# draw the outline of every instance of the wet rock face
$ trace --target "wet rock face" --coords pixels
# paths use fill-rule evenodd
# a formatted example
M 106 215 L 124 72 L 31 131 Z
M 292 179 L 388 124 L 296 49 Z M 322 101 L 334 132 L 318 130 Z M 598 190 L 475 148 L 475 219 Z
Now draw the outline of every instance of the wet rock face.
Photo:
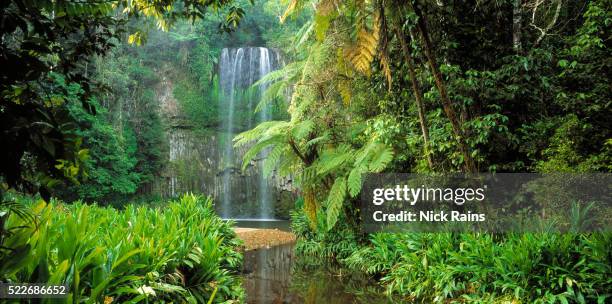
M 228 189 L 232 192 L 231 210 L 232 214 L 230 217 L 245 218 L 260 218 L 260 190 L 262 161 L 255 161 L 243 173 L 240 168 L 243 156 L 248 148 L 236 148 L 232 162 L 235 166 L 223 166 L 223 157 L 219 149 L 226 134 L 213 130 L 205 132 L 196 132 L 190 129 L 181 128 L 179 129 L 168 129 L 166 134 L 169 145 L 169 160 L 163 179 L 160 183 L 162 194 L 167 197 L 173 197 L 185 192 L 203 193 L 214 197 L 218 212 L 223 212 L 220 200 Z M 287 218 L 295 197 L 288 182 L 272 176 L 264 180 L 269 190 L 270 205 L 272 209 L 272 216 L 276 218 Z M 225 181 L 229 181 L 229 185 L 224 185 Z
M 261 122 L 270 119 L 270 110 L 265 108 L 256 115 L 246 116 L 251 120 L 245 121 L 243 113 L 253 112 L 259 100 L 261 92 L 251 92 L 245 96 L 243 89 L 248 88 L 264 75 L 278 67 L 280 63 L 278 52 L 263 48 L 241 48 L 237 49 L 224 49 L 220 63 L 220 80 L 223 93 L 219 105 L 220 125 L 213 128 L 198 128 L 186 120 L 176 99 L 172 96 L 173 86 L 172 80 L 164 76 L 158 85 L 157 92 L 161 114 L 166 126 L 166 138 L 168 145 L 167 165 L 165 171 L 156 183 L 157 192 L 166 197 L 173 197 L 185 192 L 203 193 L 214 197 L 217 210 L 225 218 L 288 218 L 295 197 L 290 180 L 282 180 L 274 175 L 266 178 L 262 175 L 263 157 L 259 158 L 251 163 L 243 173 L 241 169 L 242 158 L 248 147 L 234 148 L 231 140 L 236 134 Z

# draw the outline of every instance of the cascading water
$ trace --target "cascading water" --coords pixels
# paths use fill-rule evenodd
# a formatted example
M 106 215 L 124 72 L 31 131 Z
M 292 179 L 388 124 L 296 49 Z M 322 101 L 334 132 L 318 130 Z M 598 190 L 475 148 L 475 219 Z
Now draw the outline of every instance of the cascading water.
M 271 109 L 269 105 L 262 107 L 256 116 L 252 115 L 264 92 L 268 86 L 267 82 L 260 84 L 255 92 L 247 89 L 268 73 L 278 68 L 280 64 L 278 51 L 262 47 L 246 47 L 244 48 L 226 48 L 222 50 L 219 66 L 220 70 L 220 82 L 222 94 L 220 101 L 220 119 L 225 136 L 220 151 L 221 155 L 222 193 L 220 193 L 221 209 L 221 216 L 225 218 L 237 218 L 239 214 L 234 214 L 234 204 L 243 199 L 257 201 L 259 207 L 258 214 L 250 215 L 262 219 L 268 219 L 273 218 L 271 204 L 272 200 L 269 180 L 264 177 L 261 168 L 260 160 L 250 172 L 257 175 L 257 186 L 254 190 L 248 178 L 240 180 L 240 159 L 233 148 L 232 138 L 239 132 L 252 127 L 257 123 L 271 119 Z M 240 193 L 241 198 L 237 197 L 233 186 L 237 183 L 244 183 L 245 193 Z

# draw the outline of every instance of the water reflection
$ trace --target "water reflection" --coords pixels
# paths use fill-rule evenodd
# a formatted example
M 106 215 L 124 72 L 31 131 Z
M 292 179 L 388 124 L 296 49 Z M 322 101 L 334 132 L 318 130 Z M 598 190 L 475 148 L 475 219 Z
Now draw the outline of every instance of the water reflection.
M 327 303 L 331 304 L 358 303 L 393 303 L 381 293 L 382 290 L 366 278 L 355 275 L 334 275 L 319 266 L 309 266 L 302 260 L 295 257 L 292 244 L 288 244 L 246 252 L 244 259 L 244 284 L 247 294 L 247 303 L 252 304 L 275 303 Z
M 266 220 L 256 219 L 232 219 L 235 223 L 235 227 L 246 228 L 252 228 L 273 229 L 277 229 L 283 231 L 291 231 L 290 225 L 290 221 L 288 220 L 264 219 Z
M 294 258 L 293 244 L 287 244 L 272 247 L 268 249 L 260 249 L 246 252 L 244 256 L 244 286 L 247 292 L 247 303 L 295 303 L 296 297 L 289 292 L 291 280 L 291 269 Z

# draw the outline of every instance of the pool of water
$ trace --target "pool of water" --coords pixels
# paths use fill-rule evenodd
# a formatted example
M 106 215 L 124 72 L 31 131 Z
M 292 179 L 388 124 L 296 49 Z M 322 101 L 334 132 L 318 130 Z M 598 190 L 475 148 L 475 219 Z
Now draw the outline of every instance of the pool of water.
M 388 303 L 399 303 L 384 296 L 380 287 L 366 277 L 348 274 L 334 274 L 321 266 L 310 266 L 295 256 L 294 251 L 294 244 L 286 244 L 269 248 L 249 251 L 244 254 L 244 269 L 243 282 L 247 296 L 246 302 L 250 304 L 277 303 L 325 303 L 334 304 L 357 303 L 369 304 Z
M 235 227 L 246 228 L 257 228 L 274 229 L 278 229 L 284 231 L 290 231 L 290 220 L 263 219 L 230 219 L 235 222 Z

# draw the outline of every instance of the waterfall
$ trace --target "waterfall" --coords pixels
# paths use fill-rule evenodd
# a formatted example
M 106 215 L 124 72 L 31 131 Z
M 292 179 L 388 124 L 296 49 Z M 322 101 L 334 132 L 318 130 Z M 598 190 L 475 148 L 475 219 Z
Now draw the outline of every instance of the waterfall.
M 270 72 L 278 68 L 280 64 L 280 56 L 277 51 L 262 47 L 246 47 L 242 48 L 223 48 L 219 64 L 221 93 L 219 112 L 222 129 L 224 133 L 223 140 L 220 151 L 221 157 L 222 193 L 220 193 L 221 209 L 221 216 L 225 218 L 235 218 L 239 216 L 234 211 L 241 200 L 256 200 L 258 205 L 257 214 L 251 214 L 260 219 L 269 219 L 273 217 L 273 211 L 271 207 L 273 198 L 270 191 L 271 183 L 263 175 L 261 168 L 262 161 L 258 161 L 250 170 L 250 174 L 256 175 L 258 188 L 254 190 L 249 178 L 241 178 L 240 170 L 242 158 L 233 148 L 232 138 L 238 133 L 246 129 L 252 128 L 255 124 L 272 119 L 272 112 L 269 105 L 261 109 L 257 115 L 253 115 L 254 110 L 268 86 L 267 82 L 259 85 L 255 92 L 248 90 L 250 86 Z M 237 188 L 242 191 L 236 193 Z
M 260 217 L 266 219 L 271 217 L 270 202 L 271 199 L 266 179 L 262 169 L 259 178 L 259 189 Z M 260 78 L 271 72 L 272 68 L 270 61 L 269 52 L 267 48 L 260 48 L 260 57 L 259 74 Z M 266 106 L 261 109 L 259 113 L 259 122 L 267 121 L 271 119 L 270 107 Z M 264 93 L 268 86 L 266 82 L 259 85 L 260 96 Z M 264 156 L 266 156 L 269 151 L 264 151 Z

